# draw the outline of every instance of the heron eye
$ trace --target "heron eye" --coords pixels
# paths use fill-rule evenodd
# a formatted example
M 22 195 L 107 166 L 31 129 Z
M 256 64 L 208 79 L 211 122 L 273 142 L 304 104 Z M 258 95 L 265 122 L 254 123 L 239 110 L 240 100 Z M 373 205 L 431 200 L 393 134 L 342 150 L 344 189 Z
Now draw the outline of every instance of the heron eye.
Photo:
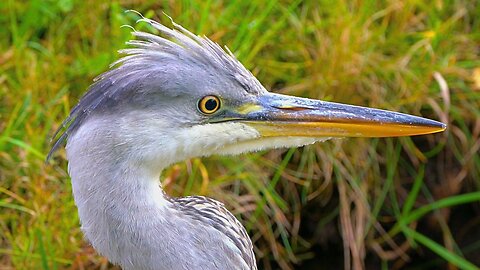
M 198 108 L 202 113 L 207 114 L 211 114 L 217 111 L 220 107 L 220 101 L 218 97 L 214 96 L 206 96 L 202 98 L 201 98 L 198 103 Z

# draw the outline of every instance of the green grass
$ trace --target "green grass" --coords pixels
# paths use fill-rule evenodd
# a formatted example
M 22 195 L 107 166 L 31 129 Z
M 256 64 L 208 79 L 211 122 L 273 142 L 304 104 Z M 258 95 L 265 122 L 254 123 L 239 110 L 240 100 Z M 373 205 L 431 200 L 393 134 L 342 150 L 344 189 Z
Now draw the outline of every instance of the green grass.
M 338 139 L 298 149 L 278 150 L 234 157 L 215 157 L 189 160 L 174 165 L 163 173 L 165 192 L 174 196 L 197 194 L 210 196 L 224 202 L 246 226 L 254 242 L 261 269 L 308 269 L 368 266 L 368 269 L 437 269 L 442 268 L 477 269 L 480 265 L 480 203 L 480 4 L 476 1 L 372 1 L 238 1 L 122 1 L 36 0 L 26 1 L 0 0 L 0 165 L 0 269 L 97 269 L 114 268 L 85 242 L 81 233 L 71 191 L 64 151 L 56 155 L 53 163 L 45 164 L 44 159 L 49 149 L 49 138 L 94 78 L 118 57 L 117 50 L 125 47 L 124 42 L 131 38 L 129 24 L 141 30 L 147 26 L 134 23 L 138 15 L 125 10 L 136 9 L 146 16 L 169 23 L 162 12 L 171 16 L 176 22 L 229 48 L 259 79 L 267 88 L 277 92 L 395 110 L 441 120 L 449 124 L 448 130 L 442 134 L 396 139 Z

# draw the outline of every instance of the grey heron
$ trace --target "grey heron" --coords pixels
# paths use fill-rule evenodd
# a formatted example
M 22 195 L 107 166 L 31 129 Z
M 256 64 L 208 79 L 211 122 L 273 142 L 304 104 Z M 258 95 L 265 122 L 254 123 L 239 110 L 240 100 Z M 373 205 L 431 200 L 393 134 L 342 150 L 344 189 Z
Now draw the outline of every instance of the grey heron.
M 271 93 L 229 52 L 207 38 L 195 35 L 173 21 L 172 29 L 150 19 L 142 18 L 143 22 L 150 24 L 159 34 L 134 31 L 135 39 L 127 43 L 131 46 L 121 51 L 125 55 L 112 65 L 111 69 L 98 77 L 71 112 L 55 135 L 56 140 L 48 157 L 66 142 L 68 169 L 72 182 L 74 199 L 77 206 L 82 230 L 88 240 L 97 251 L 124 269 L 257 269 L 251 241 L 244 227 L 220 202 L 201 196 L 173 198 L 163 192 L 159 179 L 162 170 L 173 163 L 190 158 L 215 154 L 228 155 L 273 148 L 302 146 L 333 137 L 377 137 L 417 135 L 443 131 L 447 125 L 436 121 L 395 112 Z

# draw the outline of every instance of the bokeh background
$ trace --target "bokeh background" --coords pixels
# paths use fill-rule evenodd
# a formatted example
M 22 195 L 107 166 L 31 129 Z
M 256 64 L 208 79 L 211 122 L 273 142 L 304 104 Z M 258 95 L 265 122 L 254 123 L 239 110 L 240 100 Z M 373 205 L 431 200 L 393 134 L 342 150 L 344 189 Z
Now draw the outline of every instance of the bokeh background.
M 226 203 L 247 228 L 255 246 L 259 267 L 265 269 L 477 269 L 480 265 L 480 5 L 477 0 L 335 1 L 298 1 L 268 0 L 244 1 L 186 0 L 180 1 L 2 0 L 0 8 L 0 269 L 117 269 L 94 251 L 83 238 L 71 192 L 64 150 L 60 151 L 50 163 L 45 163 L 50 137 L 96 76 L 105 70 L 119 56 L 116 52 L 131 38 L 131 29 L 121 25 L 131 25 L 138 30 L 146 30 L 145 25 L 136 24 L 137 14 L 126 11 L 133 8 L 148 17 L 168 23 L 165 13 L 190 30 L 226 46 L 256 75 L 266 88 L 276 92 L 400 111 L 443 121 L 449 125 L 447 132 L 425 136 L 385 139 L 337 139 L 307 147 L 255 153 L 236 157 L 214 157 L 188 160 L 174 165 L 163 173 L 162 181 L 167 193 L 173 196 L 196 194 L 209 196 Z

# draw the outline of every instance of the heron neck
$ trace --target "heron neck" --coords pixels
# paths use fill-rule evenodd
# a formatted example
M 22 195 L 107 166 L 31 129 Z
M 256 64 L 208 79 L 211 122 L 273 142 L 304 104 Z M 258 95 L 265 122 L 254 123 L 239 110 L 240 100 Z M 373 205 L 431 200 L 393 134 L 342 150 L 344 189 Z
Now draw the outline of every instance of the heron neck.
M 69 161 L 69 171 L 72 181 L 73 192 L 83 230 L 87 238 L 98 251 L 114 262 L 119 262 L 128 256 L 126 247 L 130 245 L 136 239 L 148 239 L 141 244 L 148 244 L 152 236 L 152 228 L 162 228 L 172 207 L 160 186 L 159 177 L 164 166 L 149 167 L 128 155 L 128 150 L 119 145 L 118 139 L 111 133 L 86 123 L 74 134 L 69 139 L 67 146 L 67 157 Z M 143 233 L 151 233 L 143 237 Z

